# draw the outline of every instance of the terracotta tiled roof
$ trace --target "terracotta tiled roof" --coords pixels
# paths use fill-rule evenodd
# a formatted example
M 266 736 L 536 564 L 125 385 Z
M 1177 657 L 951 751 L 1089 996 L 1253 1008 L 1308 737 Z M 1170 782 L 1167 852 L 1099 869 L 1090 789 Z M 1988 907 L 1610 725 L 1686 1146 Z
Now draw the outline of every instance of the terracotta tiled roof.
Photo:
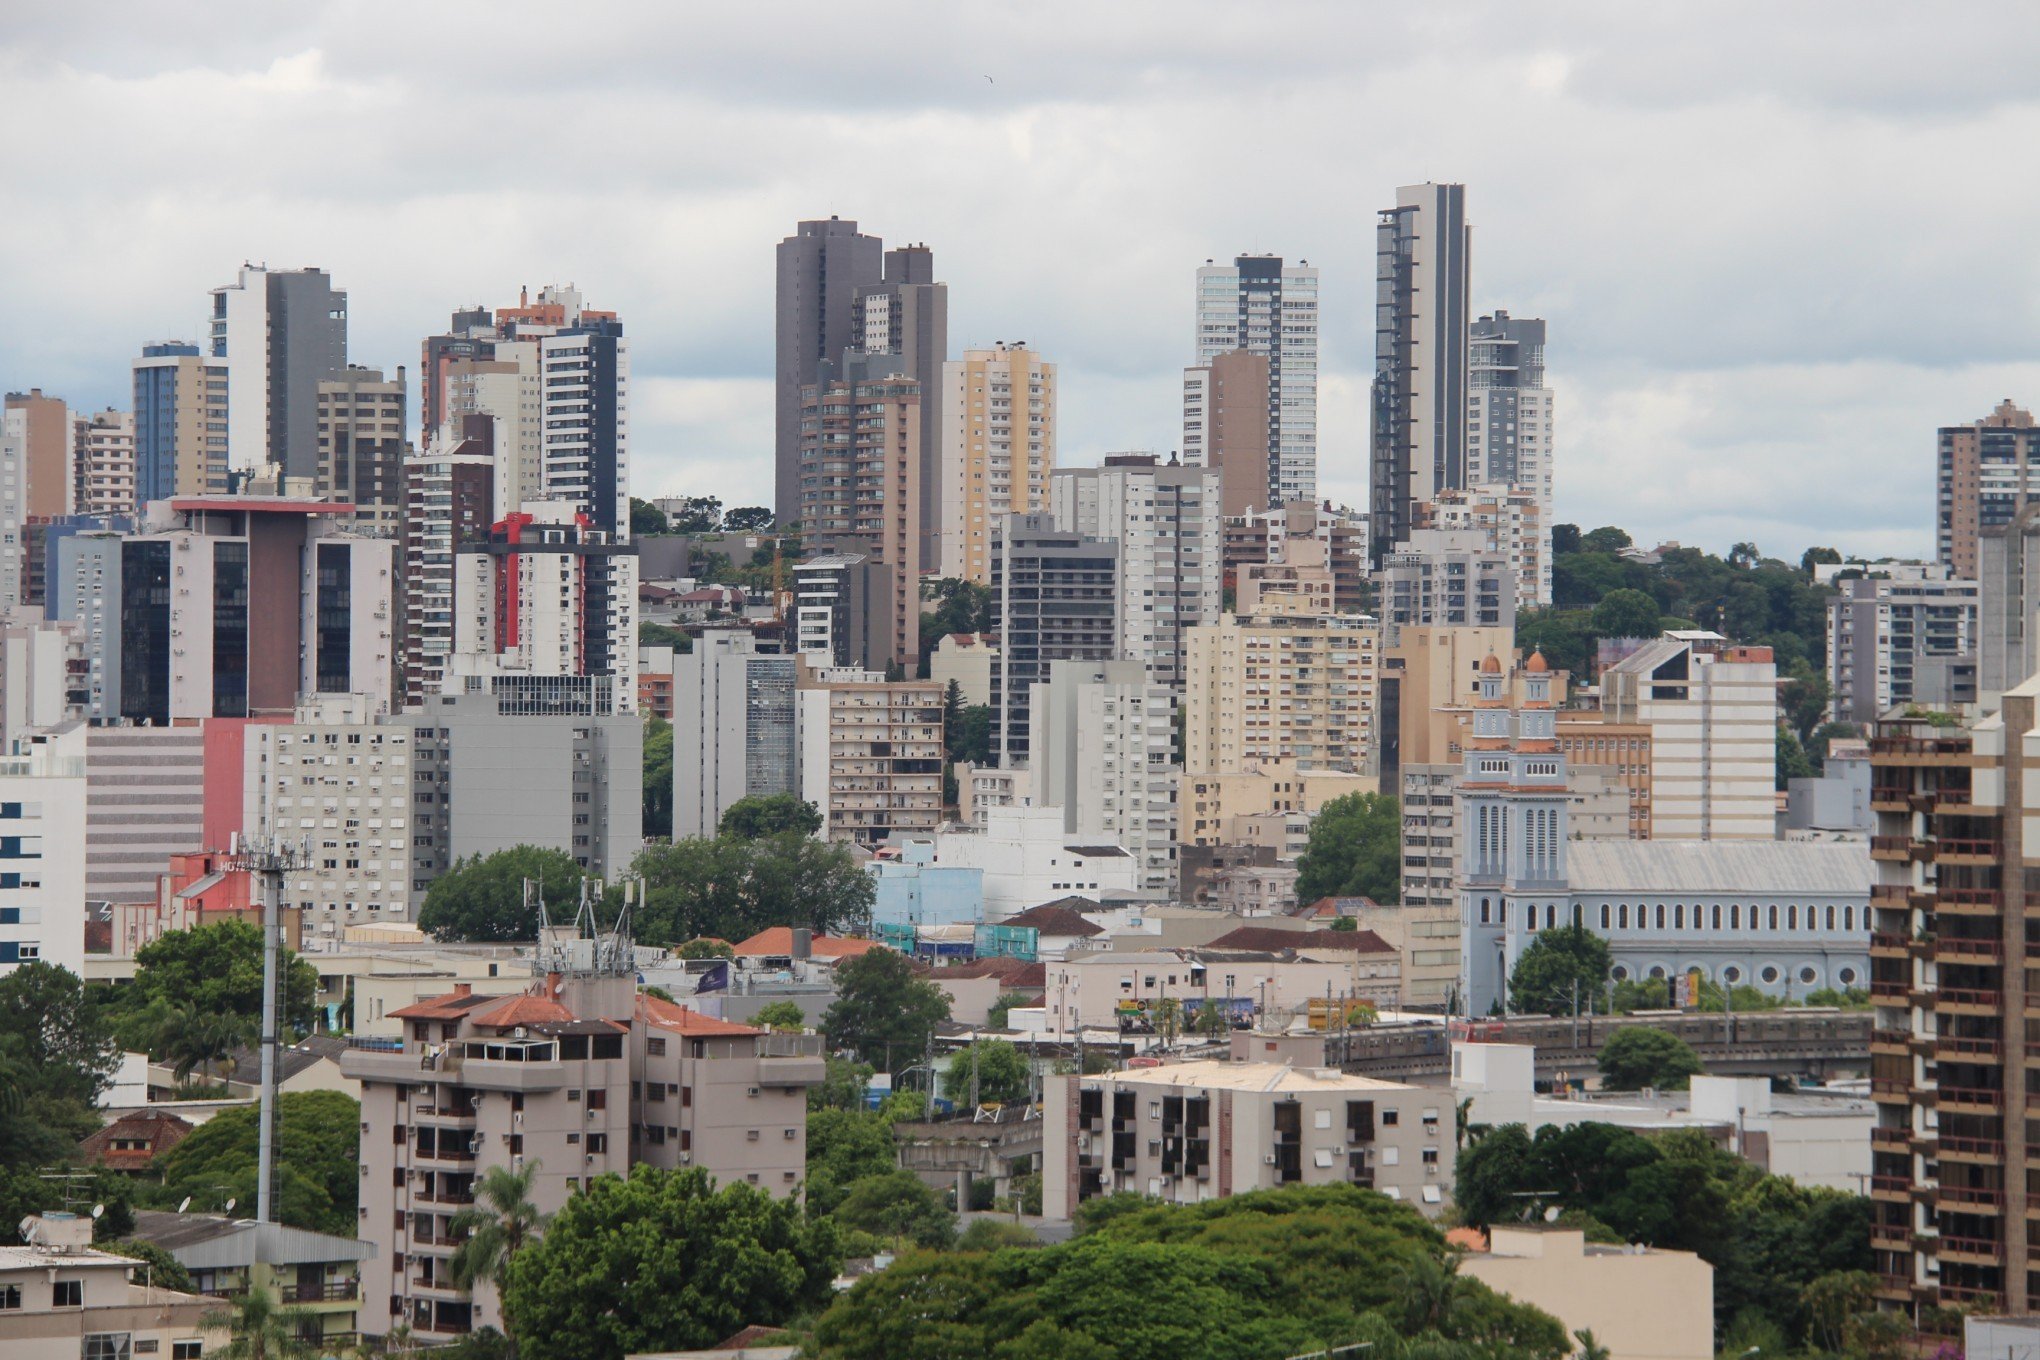
M 742 957 L 791 956 L 793 944 L 793 930 L 789 927 L 770 927 L 733 946 L 734 954 Z M 838 959 L 860 956 L 881 945 L 876 941 L 856 938 L 837 937 L 815 934 L 811 941 L 812 956 L 818 959 Z
M 638 997 L 638 1014 L 647 1024 L 691 1037 L 727 1037 L 759 1035 L 764 1030 L 707 1016 L 685 1006 L 642 993 Z
M 461 1018 L 475 1007 L 501 999 L 501 994 L 474 994 L 464 989 L 423 1000 L 387 1013 L 390 1017 L 401 1019 L 453 1020 Z
M 1001 922 L 1001 925 L 1035 928 L 1041 935 L 1089 937 L 1105 933 L 1102 927 L 1090 921 L 1073 909 L 1052 903 L 1034 907 Z
M 1362 910 L 1377 908 L 1379 904 L 1369 897 L 1361 896 L 1325 896 L 1296 910 L 1292 915 L 1316 917 L 1333 917 L 1355 915 Z
M 1240 927 L 1212 941 L 1207 947 L 1218 950 L 1281 951 L 1302 949 L 1359 953 L 1394 953 L 1394 948 L 1373 931 L 1296 930 L 1267 927 Z
M 472 1022 L 478 1028 L 506 1029 L 575 1021 L 578 1017 L 564 1005 L 550 998 L 524 994 L 506 998 L 499 998 L 499 1004 L 474 1016 Z
M 948 979 L 998 978 L 1007 989 L 1016 991 L 1041 990 L 1045 987 L 1045 964 L 1008 957 L 989 957 L 975 960 L 969 963 L 938 968 L 929 971 L 926 975 L 937 982 Z
M 1466 1227 L 1456 1227 L 1447 1230 L 1445 1237 L 1447 1244 L 1472 1252 L 1483 1253 L 1489 1250 L 1488 1238 L 1480 1230 Z

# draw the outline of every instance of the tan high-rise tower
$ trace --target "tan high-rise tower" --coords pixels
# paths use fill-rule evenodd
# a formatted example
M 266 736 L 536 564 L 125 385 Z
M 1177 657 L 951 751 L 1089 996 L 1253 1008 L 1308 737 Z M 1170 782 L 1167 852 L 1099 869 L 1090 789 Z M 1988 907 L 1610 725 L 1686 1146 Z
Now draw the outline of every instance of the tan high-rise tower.
M 1050 473 L 1055 463 L 1055 367 L 1019 341 L 966 351 L 962 359 L 945 364 L 941 566 L 942 575 L 989 584 L 993 529 L 999 516 L 1047 509 Z

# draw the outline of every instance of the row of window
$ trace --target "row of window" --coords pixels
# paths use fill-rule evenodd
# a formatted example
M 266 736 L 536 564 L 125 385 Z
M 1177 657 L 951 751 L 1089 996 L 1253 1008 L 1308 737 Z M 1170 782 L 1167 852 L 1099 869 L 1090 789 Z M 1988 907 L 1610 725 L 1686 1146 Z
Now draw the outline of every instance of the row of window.
M 1628 903 L 1601 903 L 1597 912 L 1601 932 L 1628 930 L 1687 930 L 1700 931 L 1782 931 L 1819 931 L 1824 917 L 1827 932 L 1835 932 L 1839 918 L 1841 932 L 1857 929 L 1854 905 L 1799 908 L 1797 904 L 1759 906 L 1735 904 L 1706 906 L 1694 903 L 1689 911 L 1685 904 L 1637 904 L 1633 911 Z M 1483 897 L 1478 906 L 1480 924 L 1507 924 L 1508 906 Z M 1528 932 L 1539 929 L 1538 903 L 1523 905 L 1523 925 Z M 1543 908 L 1542 928 L 1554 928 L 1558 923 L 1558 904 L 1546 903 Z M 1583 910 L 1576 904 L 1571 909 L 1572 925 L 1585 924 Z M 1867 929 L 1869 919 L 1867 906 L 1862 921 Z

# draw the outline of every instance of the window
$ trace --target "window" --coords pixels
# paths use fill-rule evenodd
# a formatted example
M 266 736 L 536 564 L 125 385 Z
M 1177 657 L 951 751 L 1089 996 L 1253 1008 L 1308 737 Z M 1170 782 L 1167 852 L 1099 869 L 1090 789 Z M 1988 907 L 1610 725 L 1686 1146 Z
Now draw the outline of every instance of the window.
M 1380 1121 L 1383 1126 L 1392 1127 L 1399 1125 L 1399 1115 L 1397 1109 L 1389 1108 L 1380 1111 Z
M 203 1339 L 173 1340 L 171 1360 L 202 1360 L 203 1348 Z M 393 1316 L 400 1311 L 400 1299 L 396 1296 L 392 1296 L 393 1306 L 391 1310 Z
M 81 1352 L 82 1360 L 129 1360 L 132 1352 L 131 1343 L 131 1334 L 126 1332 L 85 1334 Z
M 662 1038 L 649 1038 L 646 1043 L 646 1051 L 649 1056 L 664 1056 L 666 1052 L 666 1041 Z
M 19 1310 L 22 1306 L 22 1294 L 20 1285 L 11 1285 L 0 1288 L 0 1310 Z
M 52 1307 L 83 1307 L 82 1280 L 61 1280 L 53 1283 L 52 1290 Z

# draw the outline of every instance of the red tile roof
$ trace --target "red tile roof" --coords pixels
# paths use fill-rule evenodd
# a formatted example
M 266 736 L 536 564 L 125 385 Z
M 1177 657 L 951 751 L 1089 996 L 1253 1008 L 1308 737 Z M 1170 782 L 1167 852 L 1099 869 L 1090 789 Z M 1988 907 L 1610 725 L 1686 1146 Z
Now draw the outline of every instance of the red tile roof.
M 1076 910 L 1053 903 L 1033 907 L 999 923 L 1003 925 L 1035 928 L 1041 935 L 1087 937 L 1105 934 L 1103 928 L 1088 920 Z
M 986 957 L 964 964 L 934 968 L 925 975 L 938 983 L 946 979 L 998 978 L 1009 991 L 1039 991 L 1045 988 L 1045 964 L 1008 957 Z
M 1373 931 L 1298 930 L 1269 927 L 1240 927 L 1210 942 L 1208 948 L 1222 950 L 1272 951 L 1301 950 L 1334 951 L 1361 953 L 1394 953 L 1394 948 Z
M 793 930 L 789 927 L 770 927 L 732 946 L 735 956 L 742 957 L 791 956 L 793 946 Z M 818 959 L 838 959 L 861 956 L 873 949 L 882 947 L 877 941 L 815 934 L 811 941 L 812 956 Z
M 528 994 L 522 994 L 504 999 L 488 1010 L 474 1015 L 472 1022 L 477 1028 L 506 1029 L 576 1021 L 578 1017 L 564 1005 L 550 998 Z
M 638 997 L 638 1014 L 647 1024 L 690 1037 L 728 1037 L 760 1035 L 764 1030 L 706 1016 L 688 1007 L 642 993 Z
M 463 1017 L 476 1006 L 499 999 L 501 994 L 474 994 L 464 984 L 452 992 L 423 1000 L 387 1013 L 390 1017 L 400 1019 L 455 1020 Z

